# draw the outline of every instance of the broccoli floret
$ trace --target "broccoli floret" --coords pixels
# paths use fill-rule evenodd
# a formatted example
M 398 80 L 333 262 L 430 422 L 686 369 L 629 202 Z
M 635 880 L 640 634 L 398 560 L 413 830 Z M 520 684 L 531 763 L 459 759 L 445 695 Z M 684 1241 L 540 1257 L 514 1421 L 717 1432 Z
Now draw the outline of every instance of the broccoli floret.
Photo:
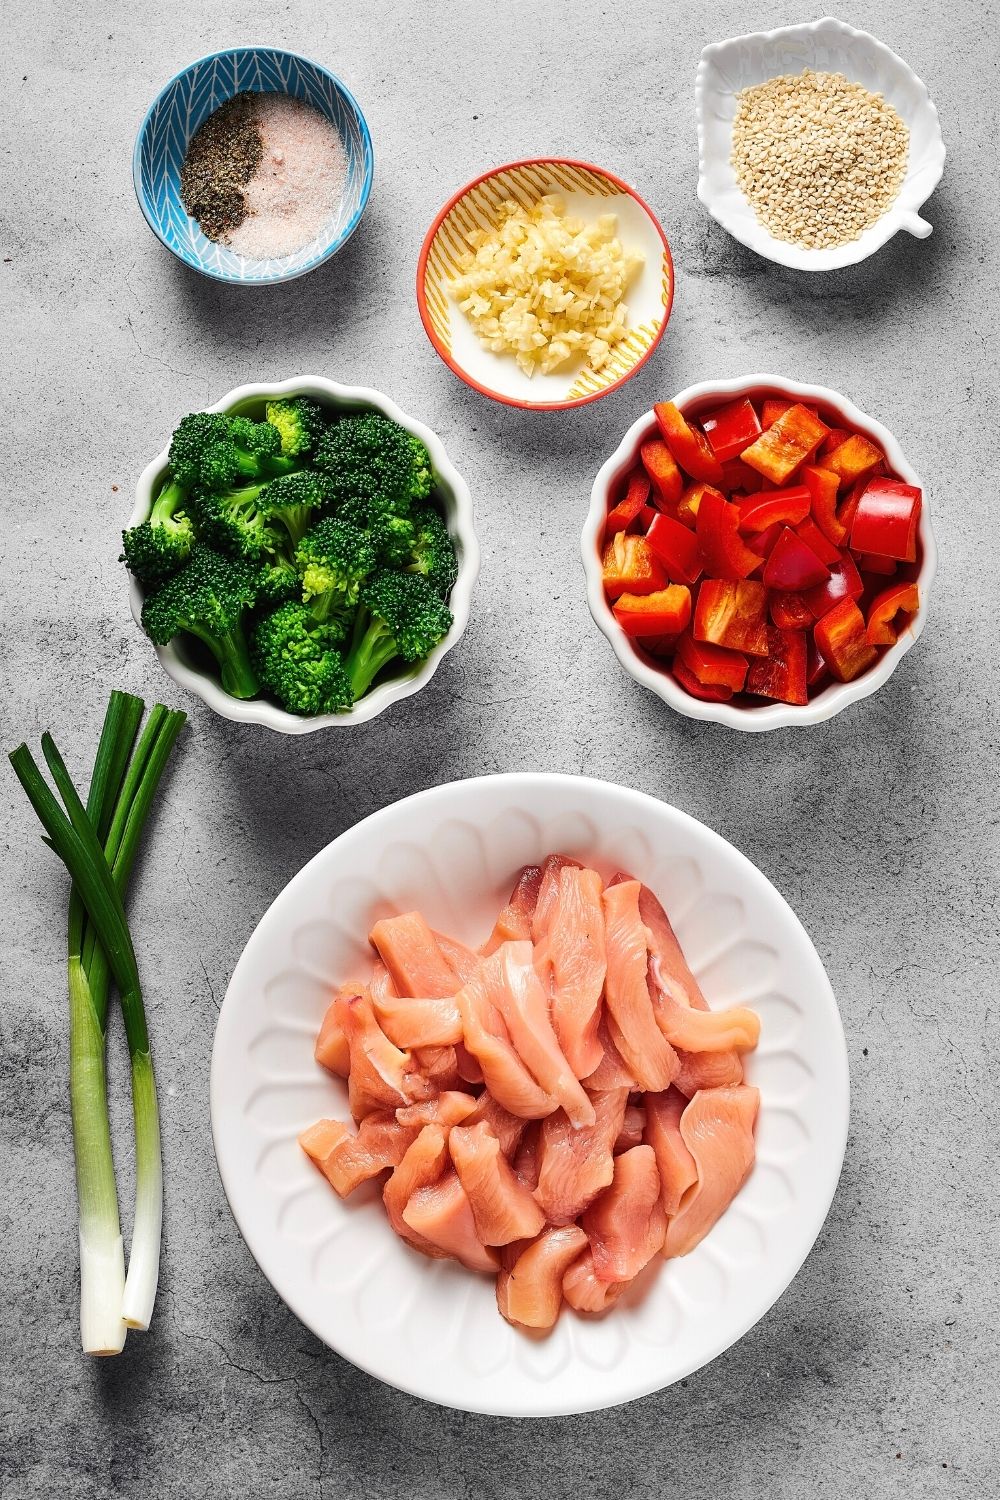
M 429 457 L 425 445 L 392 420 L 377 412 L 369 412 L 342 418 L 323 433 L 316 447 L 313 463 L 329 477 L 332 503 L 337 506 L 351 500 L 363 500 L 373 509 L 406 514 L 414 500 L 426 498 L 430 491 L 432 477 Z
M 256 602 L 263 607 L 272 607 L 301 597 L 301 580 L 294 562 L 282 552 L 265 558 L 257 570 L 255 584 Z
M 266 419 L 278 432 L 280 440 L 280 452 L 295 457 L 303 457 L 312 451 L 326 425 L 323 409 L 314 401 L 305 397 L 280 398 L 269 401 L 266 406 Z
M 287 531 L 290 544 L 294 549 L 308 527 L 314 511 L 322 505 L 325 495 L 325 485 L 322 477 L 304 469 L 273 479 L 266 487 L 260 501 L 263 512 L 272 523 L 280 523 Z
M 263 482 L 232 489 L 215 489 L 199 486 L 192 492 L 190 504 L 199 537 L 214 547 L 233 557 L 255 562 L 281 549 L 283 532 L 271 522 L 266 506 L 265 496 L 269 485 Z
M 189 488 L 198 481 L 200 463 L 205 450 L 214 443 L 224 440 L 228 436 L 229 420 L 225 414 L 208 412 L 195 412 L 184 417 L 173 433 L 169 451 L 169 460 L 172 477 L 180 485 Z
M 350 680 L 338 648 L 345 633 L 340 621 L 320 623 L 302 602 L 291 602 L 259 621 L 254 634 L 253 658 L 262 683 L 287 711 L 306 716 L 348 709 L 354 700 Z
M 388 513 L 374 515 L 371 522 L 370 531 L 380 565 L 388 567 L 404 567 L 411 559 L 416 539 L 416 528 L 412 518 Z
M 355 699 L 364 695 L 380 671 L 398 656 L 410 664 L 422 660 L 449 631 L 453 619 L 452 614 L 422 575 L 383 570 L 372 575 L 361 588 L 361 603 L 346 663 Z
M 457 577 L 458 567 L 453 540 L 441 515 L 430 507 L 422 507 L 413 514 L 415 538 L 408 570 L 423 575 L 442 599 L 447 600 Z
M 281 439 L 277 429 L 267 422 L 255 422 L 245 417 L 227 417 L 224 435 L 203 447 L 198 464 L 198 476 L 203 486 L 212 489 L 226 489 L 243 482 L 271 477 L 290 472 L 296 467 L 296 459 L 280 454 Z
M 194 531 L 191 521 L 183 509 L 187 498 L 186 488 L 172 478 L 164 487 L 154 504 L 148 520 L 123 532 L 123 552 L 119 560 L 124 561 L 132 573 L 147 587 L 153 587 L 168 577 L 186 562 L 194 541 Z
M 312 526 L 301 539 L 294 556 L 302 577 L 303 600 L 309 604 L 315 617 L 321 621 L 358 603 L 362 581 L 376 568 L 376 553 L 370 534 L 338 518 L 325 517 Z
M 242 624 L 243 614 L 255 601 L 254 571 L 248 564 L 227 559 L 203 544 L 195 543 L 188 563 L 145 600 L 142 613 L 142 625 L 155 644 L 164 645 L 180 632 L 192 633 L 208 647 L 219 664 L 223 688 L 235 698 L 253 698 L 259 689 Z

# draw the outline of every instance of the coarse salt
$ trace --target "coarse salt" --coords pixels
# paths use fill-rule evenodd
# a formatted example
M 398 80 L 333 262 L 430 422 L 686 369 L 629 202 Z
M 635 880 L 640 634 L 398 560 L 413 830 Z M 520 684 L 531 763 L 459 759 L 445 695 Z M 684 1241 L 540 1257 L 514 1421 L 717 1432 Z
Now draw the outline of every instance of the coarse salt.
M 337 210 L 348 174 L 343 143 L 334 125 L 312 106 L 281 94 L 260 95 L 259 124 L 263 148 L 261 164 L 244 188 L 248 215 L 227 237 L 228 248 L 251 261 L 288 257 L 317 238 Z

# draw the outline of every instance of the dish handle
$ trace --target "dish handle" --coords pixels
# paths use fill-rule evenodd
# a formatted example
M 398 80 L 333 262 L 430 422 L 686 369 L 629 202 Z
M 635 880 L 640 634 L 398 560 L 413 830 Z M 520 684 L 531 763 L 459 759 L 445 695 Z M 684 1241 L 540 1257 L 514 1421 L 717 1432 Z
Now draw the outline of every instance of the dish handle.
M 901 216 L 901 227 L 918 239 L 926 239 L 933 231 L 933 225 L 914 211 L 904 211 Z

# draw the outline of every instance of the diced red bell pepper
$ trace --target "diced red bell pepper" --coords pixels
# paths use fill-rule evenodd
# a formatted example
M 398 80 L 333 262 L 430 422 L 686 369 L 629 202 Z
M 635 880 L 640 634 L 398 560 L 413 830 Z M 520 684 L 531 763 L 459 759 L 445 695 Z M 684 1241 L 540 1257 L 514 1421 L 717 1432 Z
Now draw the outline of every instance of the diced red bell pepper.
M 778 522 L 792 526 L 809 516 L 812 500 L 810 489 L 805 484 L 788 488 L 761 492 L 756 495 L 748 497 L 739 503 L 741 529 L 746 532 L 759 532 Z
M 716 686 L 727 687 L 731 693 L 742 691 L 747 674 L 748 664 L 747 657 L 735 651 L 695 639 L 688 629 L 678 638 L 677 657 L 697 679 L 702 686 Z
M 839 550 L 820 530 L 810 516 L 795 526 L 795 531 L 815 553 L 824 564 L 829 565 L 836 561 L 839 556 Z
M 815 691 L 821 686 L 825 686 L 829 676 L 828 670 L 825 662 L 815 643 L 813 636 L 809 634 L 807 643 L 806 681 L 809 688 Z
M 697 512 L 696 529 L 704 560 L 706 573 L 713 578 L 735 580 L 746 577 L 759 566 L 759 557 L 746 546 L 739 534 L 739 510 L 714 490 L 708 487 L 701 497 Z
M 780 398 L 765 398 L 762 404 L 761 413 L 761 425 L 764 430 L 769 428 L 787 411 L 794 405 L 792 401 Z
M 830 577 L 823 583 L 805 593 L 805 601 L 814 619 L 820 619 L 843 598 L 859 599 L 864 591 L 862 580 L 850 552 L 842 551 L 837 561 L 830 564 Z
M 611 535 L 628 527 L 646 505 L 650 492 L 650 479 L 642 466 L 632 469 L 628 477 L 626 488 L 622 497 L 608 513 L 606 525 L 606 534 Z
M 676 406 L 671 402 L 655 404 L 653 409 L 663 437 L 677 463 L 693 479 L 717 486 L 722 482 L 721 462 L 714 456 L 705 436 L 696 428 L 689 424 Z
M 681 660 L 675 658 L 672 668 L 674 676 L 679 685 L 693 697 L 702 701 L 715 702 L 726 702 L 733 696 L 732 690 L 722 685 L 704 685 L 685 666 Z
M 858 553 L 856 559 L 858 567 L 861 572 L 883 576 L 891 576 L 896 572 L 898 564 L 895 559 L 886 558 L 870 553 Z
M 866 631 L 868 642 L 874 646 L 890 646 L 896 643 L 903 629 L 907 627 L 919 609 L 919 592 L 917 584 L 912 582 L 896 583 L 884 590 L 873 600 L 868 613 Z
M 603 580 L 606 593 L 612 600 L 627 592 L 634 594 L 650 593 L 663 588 L 667 580 L 662 568 L 645 537 L 618 533 L 606 544 L 602 559 Z
M 677 583 L 694 584 L 701 575 L 704 567 L 701 548 L 696 534 L 684 524 L 665 514 L 656 514 L 647 532 L 647 541 L 663 567 L 668 578 Z
M 654 657 L 670 659 L 674 656 L 680 636 L 677 632 L 660 636 L 641 637 L 641 650 Z
M 833 676 L 842 682 L 852 681 L 877 660 L 877 652 L 867 639 L 865 618 L 852 598 L 845 597 L 817 622 L 814 628 L 815 643 Z
M 818 453 L 821 460 L 827 454 L 835 449 L 851 435 L 849 430 L 838 428 L 831 428 L 819 448 Z
M 817 527 L 832 545 L 840 547 L 848 534 L 837 518 L 837 507 L 839 480 L 836 474 L 821 467 L 808 465 L 803 468 L 802 478 L 811 495 L 812 517 Z
M 829 577 L 829 570 L 812 549 L 796 532 L 785 526 L 766 561 L 763 573 L 763 582 L 769 589 L 803 591 L 826 581 Z
M 660 513 L 651 506 L 646 504 L 635 519 L 634 529 L 645 535 L 655 516 Z
M 744 396 L 716 409 L 701 419 L 701 425 L 714 455 L 721 463 L 734 458 L 761 434 L 761 425 L 750 400 Z
M 749 534 L 746 538 L 746 544 L 748 548 L 758 554 L 761 559 L 765 558 L 769 555 L 784 527 L 781 522 L 776 522 L 763 531 Z
M 883 460 L 884 456 L 881 450 L 861 433 L 852 433 L 839 445 L 824 455 L 823 466 L 837 475 L 841 485 L 850 485 L 862 475 L 867 473 Z
M 710 493 L 724 499 L 720 492 L 712 486 L 698 482 L 686 487 L 676 508 L 676 518 L 692 529 L 695 529 L 698 511 L 703 494 Z
M 804 631 L 771 627 L 768 632 L 769 648 L 768 658 L 750 663 L 746 681 L 746 692 L 796 705 L 805 705 L 808 701 L 806 674 L 807 664 L 807 638 Z
M 769 612 L 771 620 L 775 626 L 781 629 L 811 629 L 816 618 L 806 602 L 806 597 L 802 592 L 788 591 L 772 593 L 769 603 Z
M 803 404 L 795 404 L 782 414 L 742 455 L 743 461 L 779 485 L 784 483 L 790 476 L 815 450 L 826 435 L 828 430 L 825 424 Z
M 652 593 L 640 594 L 626 593 L 621 595 L 613 606 L 613 613 L 628 635 L 638 638 L 675 634 L 684 629 L 691 618 L 691 596 L 689 588 L 671 583 L 665 588 Z
M 921 489 L 898 480 L 879 476 L 868 481 L 859 499 L 851 527 L 851 548 L 857 551 L 874 553 L 912 563 L 916 558 L 916 546 L 922 499 Z
M 675 507 L 683 490 L 683 479 L 668 446 L 658 439 L 650 439 L 640 446 L 640 460 L 653 486 L 655 503 L 669 512 Z
M 845 534 L 849 537 L 859 502 L 867 482 L 864 478 L 853 485 L 839 506 L 837 512 L 837 520 L 844 528 Z
M 738 458 L 734 458 L 722 463 L 723 479 L 721 487 L 726 494 L 736 491 L 746 494 L 757 493 L 762 489 L 763 477 L 755 470 Z
M 707 578 L 700 583 L 695 610 L 693 634 L 696 639 L 709 642 L 751 655 L 766 655 L 768 650 L 767 628 L 767 590 L 763 584 L 752 580 L 733 581 Z

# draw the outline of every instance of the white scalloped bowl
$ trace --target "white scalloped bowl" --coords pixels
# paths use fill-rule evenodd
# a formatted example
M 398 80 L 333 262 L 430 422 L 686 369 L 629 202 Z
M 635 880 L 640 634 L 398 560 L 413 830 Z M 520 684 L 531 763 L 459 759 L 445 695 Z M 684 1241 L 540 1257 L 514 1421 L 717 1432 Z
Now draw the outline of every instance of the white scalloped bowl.
M 758 706 L 700 701 L 685 691 L 666 668 L 657 668 L 639 652 L 616 618 L 604 592 L 601 559 L 604 526 L 616 478 L 636 462 L 641 444 L 660 432 L 653 411 L 640 415 L 595 478 L 581 542 L 589 609 L 626 672 L 674 709 L 690 718 L 715 722 L 747 732 L 817 725 L 878 690 L 887 680 L 920 635 L 926 622 L 929 596 L 936 569 L 937 554 L 925 491 L 919 525 L 919 566 L 916 575 L 920 595 L 918 612 L 894 646 L 883 651 L 874 666 L 850 683 L 832 682 L 804 706 L 773 702 Z M 891 432 L 833 389 L 766 374 L 695 383 L 671 399 L 687 415 L 697 417 L 736 395 L 785 396 L 798 401 L 813 402 L 836 413 L 842 425 L 865 433 L 885 452 L 892 474 L 924 490 L 924 485 Z
M 642 793 L 586 778 L 535 774 L 486 777 L 436 787 L 377 812 L 324 848 L 284 889 L 261 920 L 236 967 L 218 1020 L 211 1069 L 212 1125 L 220 1172 L 235 1218 L 262 1272 L 296 1315 L 324 1342 L 360 1368 L 396 1387 L 444 1405 L 506 1416 L 557 1416 L 615 1405 L 668 1385 L 715 1358 L 763 1316 L 795 1276 L 823 1224 L 837 1184 L 846 1142 L 849 1084 L 844 1034 L 832 990 L 815 948 L 791 909 L 761 872 L 727 842 L 691 817 Z M 433 926 L 476 944 L 487 934 L 519 868 L 553 849 L 591 861 L 607 876 L 620 867 L 635 872 L 661 896 L 711 1005 L 750 1004 L 762 1017 L 761 1046 L 748 1060 L 747 1078 L 761 1090 L 757 1163 L 739 1197 L 699 1247 L 684 1259 L 658 1263 L 606 1318 L 590 1321 L 565 1311 L 552 1334 L 541 1338 L 515 1332 L 497 1313 L 492 1280 L 413 1252 L 391 1232 L 373 1184 L 342 1203 L 297 1146 L 297 1133 L 320 1117 L 347 1117 L 346 1088 L 313 1060 L 313 1045 L 333 984 L 369 970 L 368 930 L 379 916 L 419 906 Z
M 177 684 L 199 696 L 213 711 L 230 720 L 259 724 L 285 734 L 300 735 L 330 728 L 347 728 L 373 719 L 392 704 L 418 692 L 431 679 L 446 653 L 458 642 L 468 622 L 480 558 L 469 489 L 447 455 L 441 439 L 430 429 L 401 410 L 391 399 L 374 389 L 340 384 L 321 376 L 297 376 L 278 382 L 259 382 L 235 388 L 205 410 L 255 414 L 265 398 L 306 395 L 337 411 L 377 409 L 426 443 L 435 474 L 435 491 L 456 548 L 458 575 L 449 600 L 454 622 L 447 635 L 423 662 L 375 686 L 347 712 L 304 717 L 291 714 L 264 698 L 241 700 L 226 694 L 217 677 L 208 673 L 192 656 L 181 639 L 154 648 L 165 671 Z M 147 519 L 168 467 L 169 449 L 165 448 L 144 470 L 137 484 L 135 506 L 126 524 L 129 528 Z M 129 598 L 132 615 L 140 629 L 144 591 L 135 578 L 129 575 Z
M 772 261 L 801 270 L 824 271 L 856 264 L 875 252 L 901 229 L 921 239 L 931 234 L 933 226 L 917 212 L 940 182 L 946 154 L 937 111 L 926 86 L 902 59 L 876 38 L 829 16 L 816 22 L 736 37 L 704 48 L 697 72 L 696 97 L 699 149 L 698 196 L 713 217 L 740 242 Z M 810 249 L 775 238 L 759 220 L 739 186 L 730 162 L 732 130 L 739 91 L 785 73 L 800 73 L 804 68 L 841 73 L 873 92 L 882 93 L 910 129 L 910 148 L 906 176 L 898 197 L 886 214 L 854 241 L 832 248 Z

